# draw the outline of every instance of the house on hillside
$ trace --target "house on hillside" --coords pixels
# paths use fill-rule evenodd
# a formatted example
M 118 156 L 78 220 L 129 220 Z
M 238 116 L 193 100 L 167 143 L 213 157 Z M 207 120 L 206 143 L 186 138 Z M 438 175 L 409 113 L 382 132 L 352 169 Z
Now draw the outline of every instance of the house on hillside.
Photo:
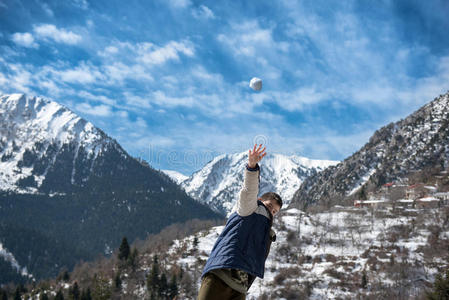
M 407 187 L 406 190 L 406 199 L 411 199 L 415 200 L 419 198 L 425 197 L 427 195 L 428 191 L 424 186 L 423 184 L 419 183 L 418 184 L 414 184 Z
M 394 183 L 392 182 L 388 183 L 384 183 L 386 184 L 382 185 L 382 188 L 381 188 L 384 193 L 388 193 L 390 190 L 394 185 Z
M 435 197 L 429 196 L 430 197 L 426 197 L 420 198 L 415 201 L 416 203 L 416 207 L 419 208 L 436 208 L 440 206 L 441 204 L 439 199 Z
M 438 189 L 438 187 L 436 186 L 427 185 L 423 187 L 428 191 L 428 194 L 432 195 L 436 193 Z
M 441 205 L 449 205 L 449 192 L 438 192 L 433 194 L 434 197 L 440 199 L 440 201 Z
M 376 200 L 355 200 L 354 202 L 354 206 L 357 207 L 370 207 L 377 208 L 386 207 L 391 205 L 390 201 L 389 201 L 385 199 L 380 199 Z
M 396 200 L 395 203 L 396 205 L 402 208 L 414 208 L 415 206 L 415 200 L 411 199 L 398 199 L 400 200 Z

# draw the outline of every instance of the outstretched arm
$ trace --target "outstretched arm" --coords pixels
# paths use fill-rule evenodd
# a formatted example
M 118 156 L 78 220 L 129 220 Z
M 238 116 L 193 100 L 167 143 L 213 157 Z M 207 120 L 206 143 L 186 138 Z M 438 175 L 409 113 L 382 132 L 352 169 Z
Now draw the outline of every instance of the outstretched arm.
M 249 215 L 255 211 L 257 207 L 257 198 L 259 190 L 259 176 L 260 170 L 258 164 L 266 154 L 265 150 L 266 146 L 262 149 L 261 143 L 256 150 L 257 145 L 254 145 L 253 151 L 249 150 L 248 157 L 248 162 L 245 169 L 245 173 L 244 184 L 239 197 L 237 204 L 237 213 L 242 216 L 246 216 Z

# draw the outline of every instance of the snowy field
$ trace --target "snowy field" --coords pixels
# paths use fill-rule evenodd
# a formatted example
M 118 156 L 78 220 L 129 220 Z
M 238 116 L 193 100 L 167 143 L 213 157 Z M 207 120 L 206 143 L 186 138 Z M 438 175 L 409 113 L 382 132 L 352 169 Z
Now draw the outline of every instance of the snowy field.
M 441 241 L 447 241 L 449 234 L 448 227 L 443 226 L 442 212 L 436 209 L 424 210 L 407 210 L 393 213 L 387 210 L 378 210 L 343 208 L 337 208 L 330 212 L 307 214 L 296 209 L 285 210 L 281 216 L 276 218 L 274 228 L 277 234 L 277 240 L 272 246 L 270 254 L 266 263 L 264 280 L 257 278 L 248 293 L 247 299 L 293 299 L 295 295 L 306 295 L 311 299 L 320 299 L 351 298 L 359 295 L 376 295 L 380 289 L 393 289 L 398 285 L 406 288 L 411 299 L 419 294 L 427 284 L 432 283 L 438 268 L 448 264 L 447 257 L 439 257 L 437 253 L 426 255 L 426 250 L 429 246 L 430 228 L 437 226 L 446 230 L 440 230 L 438 236 Z M 223 226 L 219 226 L 175 242 L 167 254 L 177 258 L 176 263 L 191 272 L 199 288 L 202 268 Z M 398 272 L 408 272 L 402 277 L 398 278 Z

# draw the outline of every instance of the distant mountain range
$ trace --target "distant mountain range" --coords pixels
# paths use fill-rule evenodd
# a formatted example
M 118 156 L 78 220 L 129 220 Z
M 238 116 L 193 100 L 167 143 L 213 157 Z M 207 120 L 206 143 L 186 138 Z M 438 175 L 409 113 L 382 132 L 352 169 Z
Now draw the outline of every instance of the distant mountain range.
M 309 176 L 294 195 L 291 206 L 302 208 L 312 205 L 319 205 L 340 204 L 367 191 L 376 190 L 387 182 L 406 180 L 411 173 L 433 168 L 441 171 L 449 167 L 449 92 L 436 98 L 432 101 L 404 119 L 386 126 L 376 131 L 369 141 L 358 151 L 337 165 L 328 168 L 322 172 Z
M 239 192 L 243 183 L 244 168 L 248 158 L 247 151 L 233 154 L 225 154 L 216 157 L 208 163 L 201 169 L 188 177 L 173 171 L 164 171 L 175 181 L 179 183 L 190 196 L 199 201 L 206 204 L 216 211 L 225 214 L 229 214 L 234 206 L 239 196 Z M 268 153 L 261 163 L 260 195 L 266 192 L 272 191 L 280 194 L 286 206 L 290 203 L 291 198 L 302 182 L 308 177 L 314 175 L 330 166 L 336 165 L 339 161 L 318 160 L 314 160 L 294 155 L 288 156 L 272 153 Z
M 60 104 L 42 98 L 28 97 L 24 94 L 0 95 L 0 249 L 13 255 L 18 265 L 37 278 L 55 275 L 63 265 L 70 269 L 78 260 L 96 257 L 100 253 L 108 253 L 119 244 L 124 235 L 131 241 L 137 238 L 145 238 L 147 234 L 157 232 L 168 225 L 194 218 L 223 218 L 206 206 L 189 197 L 182 189 L 165 175 L 127 154 L 119 144 L 105 133 Z M 2 262 L 0 275 L 9 272 Z M 0 276 L 0 284 L 9 279 Z

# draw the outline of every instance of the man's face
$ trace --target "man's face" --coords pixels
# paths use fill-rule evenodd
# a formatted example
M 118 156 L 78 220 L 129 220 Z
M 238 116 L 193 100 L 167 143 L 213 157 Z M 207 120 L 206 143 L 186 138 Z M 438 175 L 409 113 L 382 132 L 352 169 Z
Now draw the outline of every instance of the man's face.
M 267 207 L 273 216 L 273 217 L 279 212 L 280 208 L 280 207 L 275 200 L 261 200 L 263 204 Z

